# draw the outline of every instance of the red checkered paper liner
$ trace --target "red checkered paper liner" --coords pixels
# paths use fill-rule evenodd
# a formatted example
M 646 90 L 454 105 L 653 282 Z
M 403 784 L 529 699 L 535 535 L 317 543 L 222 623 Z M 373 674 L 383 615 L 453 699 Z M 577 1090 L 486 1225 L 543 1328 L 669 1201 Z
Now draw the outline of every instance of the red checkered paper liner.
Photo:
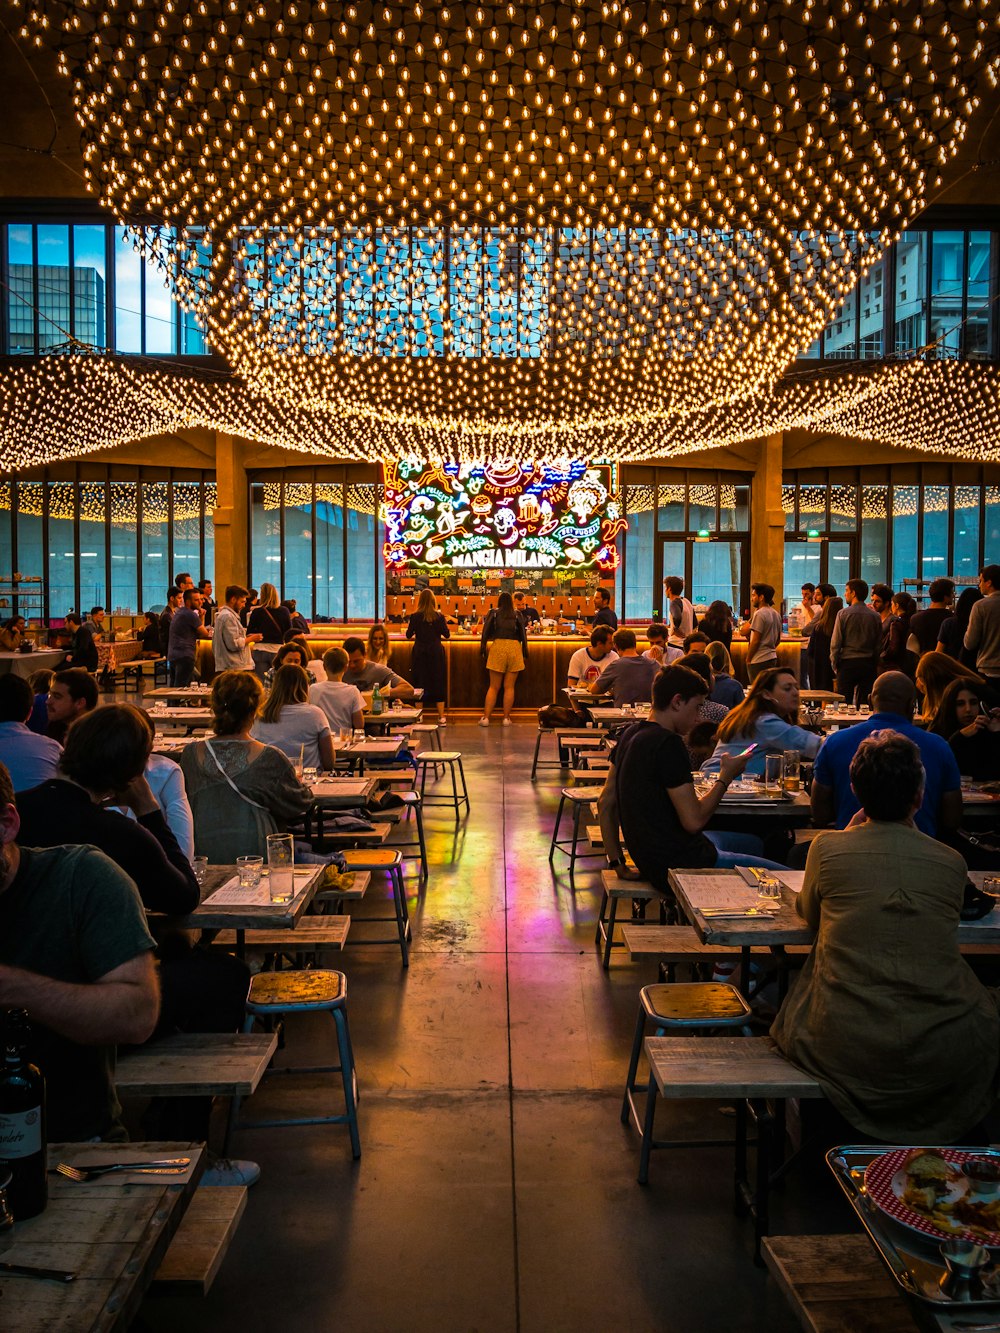
M 948 1230 L 935 1224 L 930 1218 L 906 1205 L 895 1193 L 892 1187 L 892 1179 L 903 1167 L 914 1148 L 888 1151 L 872 1161 L 865 1170 L 865 1185 L 868 1195 L 880 1210 L 909 1229 L 936 1239 L 956 1237 L 972 1240 L 991 1247 L 1000 1247 L 1000 1232 L 975 1231 L 963 1228 L 957 1220 L 954 1229 Z M 991 1156 L 985 1151 L 964 1151 L 947 1148 L 934 1148 L 948 1163 L 960 1167 L 965 1162 Z

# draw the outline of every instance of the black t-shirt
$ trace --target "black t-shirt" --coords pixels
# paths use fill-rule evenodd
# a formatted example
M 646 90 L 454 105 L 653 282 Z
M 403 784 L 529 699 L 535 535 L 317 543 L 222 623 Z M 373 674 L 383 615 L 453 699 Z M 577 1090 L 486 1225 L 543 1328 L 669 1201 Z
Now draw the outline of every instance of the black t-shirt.
M 606 625 L 612 628 L 612 630 L 617 630 L 618 626 L 618 618 L 615 612 L 608 606 L 604 606 L 597 610 L 593 617 L 591 622 L 593 627 Z
M 910 623 L 910 633 L 918 639 L 920 654 L 935 650 L 939 637 L 939 631 L 944 622 L 954 614 L 950 608 L 928 608 L 913 614 Z
M 993 733 L 986 731 L 977 732 L 975 736 L 969 737 L 958 731 L 950 738 L 949 743 L 957 761 L 960 773 L 977 781 L 995 781 L 1000 779 L 1000 733 Z
M 717 848 L 701 833 L 689 834 L 683 828 L 667 791 L 692 783 L 690 763 L 686 748 L 680 737 L 653 722 L 638 722 L 622 735 L 612 755 L 615 766 L 617 799 L 620 822 L 626 846 L 641 874 L 662 892 L 668 892 L 668 870 L 678 868 L 701 868 L 714 866 L 717 858 Z

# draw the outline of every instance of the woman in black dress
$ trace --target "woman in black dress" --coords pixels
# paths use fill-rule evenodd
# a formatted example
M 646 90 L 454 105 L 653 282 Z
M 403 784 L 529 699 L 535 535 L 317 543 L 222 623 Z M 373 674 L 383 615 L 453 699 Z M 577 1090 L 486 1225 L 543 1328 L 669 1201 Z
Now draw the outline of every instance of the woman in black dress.
M 442 639 L 450 639 L 450 631 L 444 616 L 438 611 L 435 596 L 429 588 L 425 588 L 420 595 L 416 612 L 410 616 L 405 637 L 414 640 L 410 672 L 411 684 L 424 690 L 423 703 L 436 705 L 439 725 L 446 725 L 445 704 L 447 685 L 447 664 Z
M 837 614 L 843 607 L 843 600 L 837 596 L 826 596 L 819 616 L 814 619 L 812 628 L 808 638 L 806 648 L 810 688 L 814 690 L 834 691 L 834 674 L 830 656 L 830 652 L 833 630 Z

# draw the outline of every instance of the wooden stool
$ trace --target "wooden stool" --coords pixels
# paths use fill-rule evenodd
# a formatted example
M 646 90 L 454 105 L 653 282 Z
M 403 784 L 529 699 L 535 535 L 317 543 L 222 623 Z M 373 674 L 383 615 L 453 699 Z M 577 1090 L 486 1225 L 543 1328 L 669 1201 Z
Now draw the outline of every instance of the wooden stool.
M 652 1115 L 640 1117 L 633 1096 L 641 1087 L 635 1082 L 648 1019 L 654 1024 L 654 1035 L 660 1037 L 670 1033 L 681 1033 L 718 1028 L 744 1027 L 751 1012 L 748 1004 L 735 986 L 717 982 L 696 982 L 648 985 L 640 990 L 638 1015 L 621 1112 L 622 1123 L 627 1124 L 630 1119 L 643 1136 L 640 1179 L 648 1174 L 648 1159 L 652 1144 Z M 647 1084 L 647 1110 L 650 1098 Z
M 467 814 L 470 808 L 469 800 L 461 753 L 454 751 L 433 750 L 415 757 L 420 776 L 419 794 L 425 806 L 438 805 L 445 805 L 453 807 L 455 814 L 455 823 L 459 822 L 462 804 L 465 804 Z M 425 794 L 428 767 L 433 765 L 436 776 L 438 767 L 442 766 L 450 770 L 452 783 L 452 792 L 451 796 Z M 461 777 L 461 793 L 458 786 L 458 777 Z
M 563 759 L 563 738 L 575 736 L 594 736 L 594 731 L 582 727 L 574 728 L 560 728 L 546 727 L 539 725 L 534 750 L 530 779 L 533 783 L 536 779 L 537 771 L 542 768 L 556 768 L 561 770 L 569 766 Z M 552 760 L 544 760 L 540 758 L 540 750 L 542 739 L 546 736 L 553 736 L 556 742 L 556 758 Z
M 310 1012 L 329 1012 L 335 1024 L 340 1064 L 333 1066 L 283 1068 L 272 1072 L 289 1073 L 341 1073 L 346 1109 L 344 1114 L 332 1116 L 250 1121 L 239 1127 L 237 1100 L 234 1113 L 238 1127 L 254 1128 L 322 1124 L 348 1124 L 353 1156 L 356 1160 L 362 1155 L 357 1120 L 357 1078 L 348 1025 L 346 1008 L 347 980 L 343 973 L 330 970 L 261 973 L 253 978 L 247 1002 L 247 1015 L 243 1032 L 251 1032 L 257 1019 L 284 1019 L 288 1014 Z
M 396 922 L 398 939 L 404 967 L 409 966 L 408 943 L 410 931 L 407 903 L 402 873 L 402 852 L 388 847 L 366 849 L 348 849 L 343 853 L 348 871 L 382 871 L 389 879 L 393 894 L 394 912 L 393 917 L 368 917 L 354 920 L 354 926 L 366 925 L 369 921 L 391 920 Z M 374 939 L 352 939 L 351 944 L 378 944 L 392 941 L 383 937 Z M 322 891 L 316 896 L 324 901 L 336 900 L 340 896 L 334 891 Z
M 437 723 L 422 723 L 413 724 L 408 730 L 415 735 L 423 735 L 427 737 L 431 749 L 442 750 L 440 729 Z M 439 777 L 437 764 L 435 766 L 435 778 Z
M 604 940 L 603 969 L 609 970 L 612 949 L 624 947 L 621 943 L 615 944 L 613 940 L 618 905 L 623 899 L 654 900 L 665 902 L 663 896 L 646 881 L 621 880 L 614 870 L 609 868 L 601 871 L 602 887 L 602 898 L 595 935 L 595 944 L 599 946 Z
M 553 830 L 548 859 L 551 866 L 557 849 L 568 856 L 570 884 L 575 887 L 574 877 L 576 859 L 583 857 L 604 856 L 603 849 L 580 852 L 579 847 L 581 840 L 581 820 L 587 813 L 592 803 L 600 797 L 602 787 L 585 787 L 563 788 Z M 560 839 L 558 836 L 564 811 L 567 801 L 572 805 L 573 817 L 572 835 L 570 839 Z

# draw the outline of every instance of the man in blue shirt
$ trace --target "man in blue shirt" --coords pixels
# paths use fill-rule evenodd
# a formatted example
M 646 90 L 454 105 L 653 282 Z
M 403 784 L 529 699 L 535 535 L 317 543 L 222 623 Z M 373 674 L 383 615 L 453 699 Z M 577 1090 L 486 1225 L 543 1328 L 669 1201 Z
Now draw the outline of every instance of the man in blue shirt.
M 876 731 L 892 730 L 913 741 L 918 747 L 925 772 L 925 782 L 923 802 L 915 817 L 915 826 L 931 837 L 945 836 L 959 828 L 962 810 L 959 768 L 949 744 L 942 738 L 913 725 L 912 718 L 915 699 L 915 686 L 902 672 L 885 672 L 877 678 L 872 693 L 873 713 L 871 717 L 829 737 L 815 760 L 811 802 L 813 824 L 823 828 L 834 822 L 839 829 L 845 828 L 861 807 L 850 783 L 850 765 L 862 741 Z
M 0 678 L 0 759 L 9 772 L 14 791 L 22 791 L 55 777 L 62 749 L 56 741 L 30 731 L 26 724 L 34 703 L 34 697 L 27 680 L 10 672 Z

